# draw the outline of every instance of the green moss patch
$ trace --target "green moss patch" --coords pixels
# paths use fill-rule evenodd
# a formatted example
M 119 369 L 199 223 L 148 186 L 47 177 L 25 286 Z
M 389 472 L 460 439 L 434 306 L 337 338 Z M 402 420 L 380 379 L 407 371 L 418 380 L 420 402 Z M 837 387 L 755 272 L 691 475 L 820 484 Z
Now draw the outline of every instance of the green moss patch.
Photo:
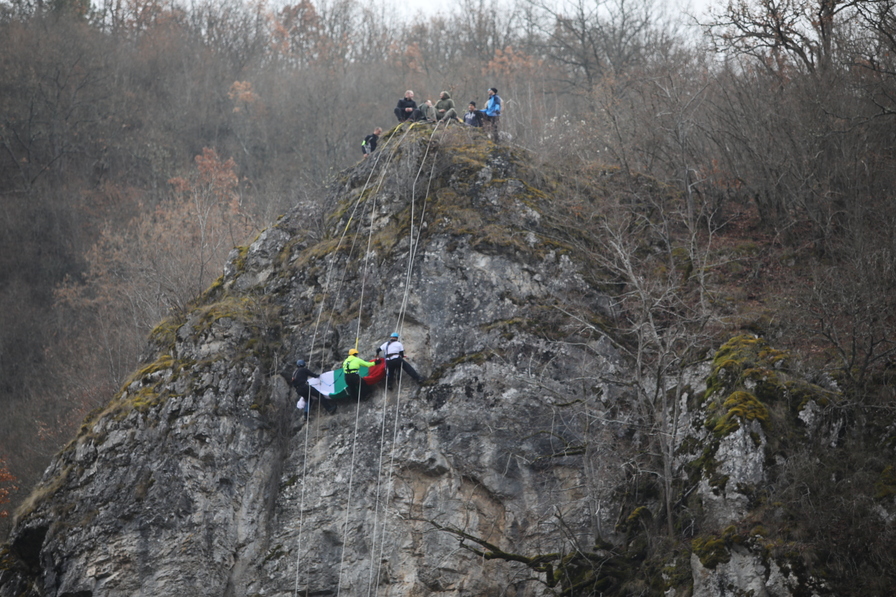
M 264 317 L 263 307 L 254 297 L 248 296 L 227 297 L 217 302 L 198 307 L 192 312 L 191 317 L 194 328 L 194 333 L 200 333 L 208 331 L 213 324 L 223 319 L 230 319 L 249 324 L 255 323 Z
M 789 353 L 771 349 L 764 340 L 752 335 L 741 335 L 733 338 L 721 346 L 714 357 L 710 376 L 707 381 L 707 390 L 705 396 L 707 400 L 720 393 L 734 391 L 744 385 L 745 381 L 764 375 L 768 371 L 785 368 L 789 362 Z
M 734 526 L 730 526 L 723 530 L 721 534 L 711 534 L 698 537 L 692 540 L 691 545 L 693 553 L 698 556 L 703 566 L 708 569 L 714 569 L 720 564 L 729 562 L 731 558 L 730 549 L 734 544 L 738 544 L 743 542 L 743 538 L 737 534 L 737 530 Z
M 173 348 L 177 339 L 177 331 L 184 322 L 183 318 L 171 316 L 165 319 L 160 323 L 150 332 L 149 339 L 153 344 L 163 349 L 169 350 Z
M 739 421 L 748 421 L 757 420 L 763 423 L 769 420 L 769 410 L 752 394 L 745 391 L 734 391 L 722 404 L 723 415 L 710 420 L 707 425 L 718 438 L 736 431 L 739 427 Z

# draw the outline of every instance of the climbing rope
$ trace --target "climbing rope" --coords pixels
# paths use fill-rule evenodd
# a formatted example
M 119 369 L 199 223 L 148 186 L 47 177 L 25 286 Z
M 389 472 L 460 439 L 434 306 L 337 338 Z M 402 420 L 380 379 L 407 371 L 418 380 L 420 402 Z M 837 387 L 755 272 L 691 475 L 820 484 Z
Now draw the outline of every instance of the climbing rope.
M 368 580 L 368 596 L 378 593 L 387 528 L 387 520 L 385 514 L 380 532 L 380 549 L 378 557 L 376 553 L 376 534 L 379 516 L 381 485 L 387 416 L 386 406 L 384 402 L 381 428 L 380 451 L 377 480 L 373 549 L 374 559 L 371 564 Z M 413 265 L 421 234 L 414 238 L 414 231 L 416 200 L 416 188 L 432 144 L 432 138 L 438 128 L 437 123 L 426 149 L 412 187 L 411 198 L 411 208 L 408 256 L 408 261 L 405 276 L 405 286 L 395 328 L 400 335 L 409 298 Z M 398 426 L 400 419 L 402 376 L 400 376 L 395 396 L 394 421 L 387 480 L 385 484 L 387 488 L 384 510 L 388 508 L 392 495 L 392 473 L 394 469 L 395 451 L 398 438 Z M 424 200 L 424 208 L 421 214 L 419 230 L 421 230 L 426 207 L 437 162 L 438 153 L 436 150 Z
M 360 418 L 360 395 L 356 407 L 354 431 L 353 436 L 347 499 L 347 504 L 343 529 L 343 540 L 337 584 L 337 597 L 341 594 L 342 576 L 345 560 L 345 548 L 348 538 L 350 508 L 353 486 L 355 462 L 357 451 L 357 443 Z M 375 215 L 376 198 L 384 180 L 387 169 L 384 167 L 377 190 L 374 194 L 374 198 L 369 202 L 371 206 L 370 213 L 370 222 L 367 249 L 364 261 L 362 281 L 361 298 L 359 302 L 358 325 L 356 337 L 356 346 L 359 341 L 360 335 L 361 318 L 363 314 L 363 300 L 369 263 L 370 249 L 372 245 L 373 227 L 373 219 Z M 414 127 L 412 123 L 405 135 Z
M 352 450 L 349 471 L 349 478 L 345 512 L 342 546 L 336 594 L 339 597 L 342 583 L 342 574 L 345 558 L 345 548 L 348 539 L 349 519 L 351 509 L 353 485 L 358 433 L 360 418 L 361 394 L 361 386 L 359 386 L 357 400 L 352 445 Z M 371 202 L 370 223 L 367 248 L 364 259 L 361 295 L 359 302 L 358 323 L 355 346 L 357 347 L 360 335 L 361 320 L 363 312 L 363 299 L 366 281 L 370 249 L 373 233 L 373 219 L 375 214 L 376 192 Z
M 310 350 L 309 354 L 313 354 L 315 347 L 326 300 L 330 293 L 330 287 L 336 258 L 360 203 L 378 166 L 380 159 L 395 137 L 393 134 L 387 141 L 381 152 L 375 155 L 375 161 L 371 168 L 371 172 L 367 179 L 333 253 L 333 257 L 328 265 L 322 297 L 313 329 Z M 307 473 L 308 449 L 310 434 L 310 425 L 304 425 L 302 485 L 300 504 L 299 534 L 297 540 L 295 570 L 294 597 L 298 596 L 298 588 L 300 577 L 301 549 L 303 542 L 305 503 L 305 497 Z M 398 147 L 410 131 L 410 126 L 390 153 L 383 171 L 387 170 L 395 155 Z M 344 270 L 342 279 L 337 289 L 333 309 L 341 296 L 346 274 Z M 332 314 L 328 319 L 326 332 L 329 332 L 330 323 L 333 319 Z M 354 240 L 349 254 L 353 254 Z M 318 402 L 318 416 L 321 407 Z M 382 184 L 383 176 L 381 176 L 379 185 Z
M 312 335 L 311 354 L 315 347 L 325 304 L 329 295 L 336 258 L 367 191 L 383 155 L 396 137 L 392 134 L 382 152 L 377 153 L 370 173 L 346 223 L 328 266 L 323 295 Z M 358 309 L 358 323 L 354 348 L 358 348 L 369 260 L 371 251 L 376 200 L 390 165 L 403 141 L 413 128 L 413 123 L 405 131 L 388 156 L 385 166 L 379 169 L 380 174 L 370 206 L 370 227 L 362 271 L 362 283 Z M 431 136 L 413 184 L 411 195 L 411 225 L 405 288 L 398 316 L 396 330 L 402 327 L 409 296 L 410 280 L 414 260 L 419 245 L 420 233 L 414 239 L 416 188 L 432 143 L 432 138 L 438 129 L 438 122 Z M 310 425 L 305 424 L 305 430 L 299 529 L 294 594 L 298 594 L 301 557 L 300 549 L 303 544 L 304 510 Z M 386 418 L 387 411 L 384 404 L 380 443 L 380 462 L 377 478 L 377 501 L 374 525 L 374 554 L 376 550 L 376 529 L 378 524 L 380 487 L 385 440 Z M 360 401 L 357 401 L 348 491 L 347 504 L 351 503 L 360 416 Z M 401 385 L 399 380 L 388 481 L 389 489 L 386 504 L 391 498 L 391 483 L 398 429 Z M 340 593 L 345 558 L 350 508 L 346 507 L 342 553 L 340 561 L 337 589 L 337 597 Z M 336 293 L 336 299 L 331 306 L 332 310 L 327 322 L 328 332 L 345 283 L 349 267 L 345 267 Z M 434 159 L 424 202 L 424 208 L 420 219 L 422 224 L 436 163 Z M 384 549 L 386 525 L 384 521 L 382 529 L 379 563 Z M 352 241 L 347 262 L 351 260 L 358 238 L 356 234 Z M 372 562 L 368 585 L 368 595 L 370 592 L 374 566 Z M 377 563 L 375 576 L 377 586 L 380 576 L 380 564 Z

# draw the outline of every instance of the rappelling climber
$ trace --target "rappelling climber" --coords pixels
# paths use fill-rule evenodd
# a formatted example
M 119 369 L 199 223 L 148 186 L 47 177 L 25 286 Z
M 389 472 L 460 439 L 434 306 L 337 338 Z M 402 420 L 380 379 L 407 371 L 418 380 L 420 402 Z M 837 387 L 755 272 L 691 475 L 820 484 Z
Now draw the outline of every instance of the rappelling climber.
M 312 399 L 318 400 L 328 413 L 333 414 L 336 410 L 336 404 L 331 401 L 328 396 L 323 395 L 315 388 L 308 384 L 308 378 L 319 378 L 319 374 L 313 372 L 307 368 L 307 364 L 302 358 L 296 361 L 296 369 L 293 374 L 290 383 L 296 390 L 299 400 L 296 407 L 304 411 L 304 418 L 307 420 L 310 410 L 310 404 Z
M 358 372 L 361 367 L 373 367 L 376 363 L 365 361 L 358 357 L 359 353 L 357 349 L 353 348 L 349 350 L 348 356 L 343 363 L 343 369 L 346 385 L 348 389 L 349 397 L 357 397 L 359 400 L 366 397 L 362 392 L 362 387 L 361 378 Z
M 423 379 L 419 374 L 405 359 L 404 349 L 403 345 L 400 341 L 398 333 L 394 332 L 386 342 L 377 349 L 377 357 L 382 352 L 386 360 L 387 374 L 387 389 L 392 390 L 395 384 L 400 381 L 401 373 L 402 369 L 410 375 L 417 383 L 421 383 Z

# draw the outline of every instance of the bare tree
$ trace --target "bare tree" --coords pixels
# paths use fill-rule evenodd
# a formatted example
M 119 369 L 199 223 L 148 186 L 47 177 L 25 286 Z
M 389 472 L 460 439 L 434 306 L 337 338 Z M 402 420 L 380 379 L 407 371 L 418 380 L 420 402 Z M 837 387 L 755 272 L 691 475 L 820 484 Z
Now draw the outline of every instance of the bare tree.
M 755 57 L 772 70 L 780 71 L 788 67 L 791 61 L 808 72 L 825 71 L 831 67 L 836 49 L 835 40 L 835 31 L 841 24 L 838 19 L 851 19 L 854 14 L 853 8 L 864 0 L 814 0 L 810 2 L 799 0 L 735 0 L 723 8 L 712 13 L 712 21 L 706 25 L 706 30 L 719 46 Z
M 543 50 L 546 57 L 563 68 L 556 80 L 563 86 L 562 90 L 589 94 L 605 80 L 624 80 L 635 69 L 643 66 L 647 55 L 658 40 L 660 11 L 652 0 L 576 0 L 558 8 L 549 3 L 531 2 L 537 11 L 529 16 L 538 20 L 529 26 L 539 31 L 543 38 Z
M 832 377 L 841 383 L 846 394 L 860 404 L 889 402 L 886 388 L 892 384 L 892 368 L 896 358 L 896 248 L 892 235 L 893 214 L 876 214 L 877 221 L 863 209 L 860 219 L 854 220 L 845 240 L 838 249 L 838 259 L 834 265 L 817 266 L 813 269 L 812 284 L 795 297 L 796 317 L 793 323 L 812 332 L 824 348 L 824 365 Z

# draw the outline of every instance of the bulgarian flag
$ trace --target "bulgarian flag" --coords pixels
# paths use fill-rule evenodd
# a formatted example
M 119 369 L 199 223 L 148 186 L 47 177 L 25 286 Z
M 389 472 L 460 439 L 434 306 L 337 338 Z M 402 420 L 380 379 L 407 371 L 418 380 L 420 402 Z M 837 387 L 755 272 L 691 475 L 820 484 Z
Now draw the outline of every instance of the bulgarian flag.
M 307 383 L 322 394 L 328 396 L 332 399 L 349 398 L 343 368 L 339 369 L 323 373 L 317 378 L 309 378 Z M 386 368 L 384 359 L 374 359 L 375 365 L 369 368 L 364 366 L 360 367 L 358 372 L 361 377 L 364 384 L 371 386 L 377 384 L 385 378 Z

